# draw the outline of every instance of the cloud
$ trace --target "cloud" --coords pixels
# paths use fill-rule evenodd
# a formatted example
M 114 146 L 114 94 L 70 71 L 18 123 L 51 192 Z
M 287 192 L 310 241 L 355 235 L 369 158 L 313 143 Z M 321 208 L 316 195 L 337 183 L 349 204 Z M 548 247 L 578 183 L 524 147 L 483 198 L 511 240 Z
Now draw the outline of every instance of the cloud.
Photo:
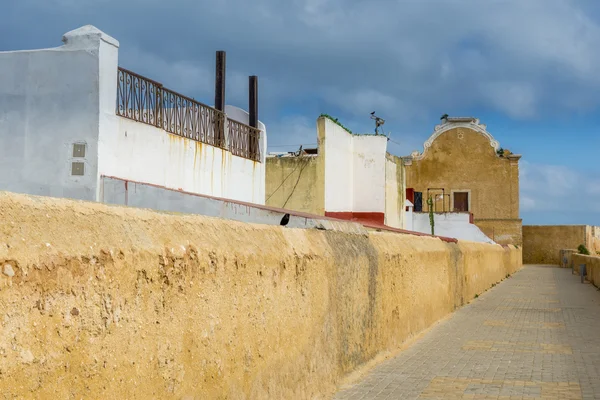
M 597 173 L 585 171 L 580 171 L 561 165 L 554 165 L 534 164 L 522 160 L 520 167 L 520 191 L 521 211 L 525 213 L 530 212 L 541 212 L 568 213 L 574 211 L 581 213 L 600 213 L 600 208 L 597 200 L 600 193 L 600 181 L 596 178 Z

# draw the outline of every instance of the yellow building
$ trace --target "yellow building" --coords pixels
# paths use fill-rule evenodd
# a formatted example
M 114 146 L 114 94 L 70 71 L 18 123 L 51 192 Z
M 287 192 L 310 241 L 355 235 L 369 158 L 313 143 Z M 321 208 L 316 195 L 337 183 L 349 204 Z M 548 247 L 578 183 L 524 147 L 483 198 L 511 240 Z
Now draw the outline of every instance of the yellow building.
M 476 118 L 459 118 L 445 117 L 440 124 L 436 126 L 432 135 L 425 143 L 423 153 L 413 152 L 409 157 L 403 157 L 406 171 L 407 198 L 415 204 L 415 211 L 429 212 L 428 198 L 431 198 L 431 206 L 435 212 L 452 212 L 471 213 L 473 222 L 490 238 L 500 244 L 522 244 L 522 221 L 519 217 L 519 175 L 518 164 L 521 156 L 501 148 L 499 143 Z

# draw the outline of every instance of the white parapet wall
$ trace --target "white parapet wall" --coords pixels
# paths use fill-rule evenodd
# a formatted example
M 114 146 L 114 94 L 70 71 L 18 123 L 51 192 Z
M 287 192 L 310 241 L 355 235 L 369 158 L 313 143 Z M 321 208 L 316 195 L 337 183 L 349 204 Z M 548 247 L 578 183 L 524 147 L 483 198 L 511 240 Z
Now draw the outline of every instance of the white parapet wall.
M 324 157 L 324 189 L 325 193 L 324 206 L 326 215 L 340 218 L 353 219 L 384 224 L 386 209 L 386 159 L 387 137 L 380 135 L 357 135 L 350 133 L 328 118 L 320 118 L 318 135 L 320 155 Z M 402 183 L 393 185 L 388 182 L 387 189 L 393 188 L 396 192 L 393 201 L 398 203 L 398 196 L 402 196 L 403 190 Z M 389 219 L 394 222 L 389 226 L 402 227 L 402 217 L 398 215 L 401 209 Z M 389 167 L 389 171 L 396 180 L 396 169 Z
M 434 231 L 435 235 L 477 242 L 489 243 L 494 244 L 495 242 L 484 234 L 478 227 L 470 222 L 470 215 L 467 213 L 434 213 Z M 411 211 L 413 223 L 412 230 L 423 233 L 432 234 L 431 230 L 430 217 L 429 213 L 419 213 Z
M 107 72 L 101 59 L 106 53 L 110 57 L 118 51 L 119 42 L 91 26 L 86 26 L 65 34 L 63 38 L 64 46 L 49 49 L 0 52 L 0 190 L 56 197 L 64 197 L 86 200 L 96 200 L 98 185 L 98 142 L 99 130 L 103 123 L 100 110 L 108 104 L 105 88 L 113 83 L 99 78 Z M 114 114 L 115 100 L 113 96 L 110 103 Z M 116 80 L 110 90 L 114 93 Z M 111 73 L 117 76 L 114 68 Z
M 62 47 L 40 50 L 0 52 L 0 190 L 50 196 L 99 201 L 102 197 L 102 177 L 108 176 L 162 186 L 166 188 L 260 204 L 264 204 L 266 131 L 265 125 L 259 122 L 261 155 L 260 162 L 232 155 L 230 151 L 168 133 L 161 128 L 117 116 L 116 110 L 119 42 L 95 27 L 88 25 L 65 34 Z M 238 107 L 226 106 L 227 117 L 248 124 L 248 114 Z

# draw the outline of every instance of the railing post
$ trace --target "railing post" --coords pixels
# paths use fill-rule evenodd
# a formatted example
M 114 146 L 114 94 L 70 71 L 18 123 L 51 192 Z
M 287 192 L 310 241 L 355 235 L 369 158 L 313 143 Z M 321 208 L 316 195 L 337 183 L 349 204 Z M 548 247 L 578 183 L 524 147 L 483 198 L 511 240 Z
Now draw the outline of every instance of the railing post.
M 155 114 L 155 123 L 156 127 L 161 128 L 163 127 L 162 121 L 163 115 L 163 109 L 164 105 L 162 99 L 162 85 L 157 85 L 156 87 Z

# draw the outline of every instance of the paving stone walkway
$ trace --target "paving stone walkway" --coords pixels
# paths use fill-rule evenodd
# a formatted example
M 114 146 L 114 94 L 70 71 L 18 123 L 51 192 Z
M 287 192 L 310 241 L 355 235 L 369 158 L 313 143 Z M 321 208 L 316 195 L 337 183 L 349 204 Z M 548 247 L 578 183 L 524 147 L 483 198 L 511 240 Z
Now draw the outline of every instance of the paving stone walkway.
M 571 270 L 540 266 L 526 266 L 525 268 L 453 314 L 451 318 L 436 326 L 417 342 L 394 358 L 379 365 L 353 386 L 344 387 L 335 395 L 335 399 L 541 399 L 600 399 L 600 291 L 588 283 L 581 284 L 580 277 L 571 274 Z

